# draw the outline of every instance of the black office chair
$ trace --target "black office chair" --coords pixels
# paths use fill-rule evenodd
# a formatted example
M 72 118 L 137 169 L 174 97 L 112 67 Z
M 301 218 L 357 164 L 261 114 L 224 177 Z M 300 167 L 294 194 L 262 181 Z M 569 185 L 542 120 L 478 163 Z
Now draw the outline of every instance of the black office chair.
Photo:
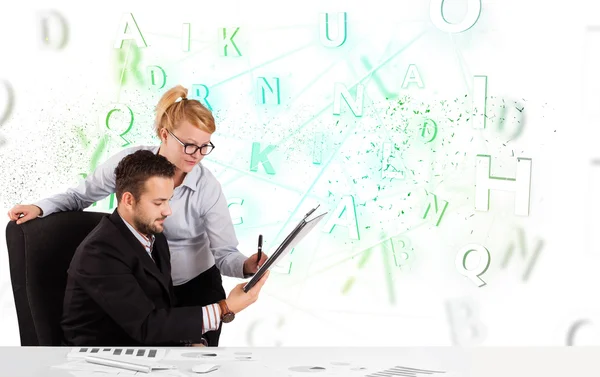
M 107 213 L 77 211 L 57 213 L 18 225 L 12 220 L 6 227 L 6 236 L 9 258 L 10 273 L 22 346 L 61 346 L 63 339 L 63 335 L 60 323 L 62 315 L 63 302 L 67 279 L 67 270 L 77 247 Z

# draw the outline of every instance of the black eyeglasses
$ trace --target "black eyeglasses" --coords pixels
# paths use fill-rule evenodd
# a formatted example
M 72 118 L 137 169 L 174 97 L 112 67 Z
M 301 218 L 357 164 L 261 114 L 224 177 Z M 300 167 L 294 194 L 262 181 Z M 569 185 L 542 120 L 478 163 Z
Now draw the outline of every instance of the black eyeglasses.
M 215 147 L 212 142 L 207 143 L 209 144 L 204 144 L 200 146 L 190 143 L 184 143 L 178 138 L 170 131 L 166 131 L 181 144 L 184 148 L 184 153 L 189 154 L 187 155 L 192 155 L 196 153 L 196 151 L 200 150 L 200 154 L 203 155 L 207 155 L 211 153 Z

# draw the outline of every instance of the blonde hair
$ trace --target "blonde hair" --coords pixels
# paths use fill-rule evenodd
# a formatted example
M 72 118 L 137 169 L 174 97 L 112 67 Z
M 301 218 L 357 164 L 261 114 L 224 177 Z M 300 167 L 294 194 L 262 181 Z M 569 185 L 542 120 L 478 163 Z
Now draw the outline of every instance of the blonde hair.
M 159 101 L 156 108 L 156 113 L 155 130 L 160 139 L 160 130 L 164 128 L 172 132 L 180 122 L 185 120 L 201 130 L 211 134 L 215 132 L 216 128 L 214 118 L 211 111 L 197 100 L 187 100 L 188 89 L 178 85 L 166 91 Z

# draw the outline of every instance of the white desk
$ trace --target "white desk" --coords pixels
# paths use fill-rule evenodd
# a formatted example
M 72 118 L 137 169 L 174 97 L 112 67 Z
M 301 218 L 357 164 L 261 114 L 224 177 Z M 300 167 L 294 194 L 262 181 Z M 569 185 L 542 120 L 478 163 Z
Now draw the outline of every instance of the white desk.
M 446 348 L 439 347 L 425 348 L 356 348 L 177 348 L 167 349 L 167 354 L 159 363 L 176 365 L 183 375 L 219 377 L 224 376 L 267 377 L 283 376 L 288 377 L 323 377 L 327 376 L 354 377 L 416 377 L 493 376 L 514 377 L 518 376 L 537 377 L 559 376 L 564 377 L 600 376 L 600 347 L 542 348 Z M 112 374 L 83 372 L 55 368 L 68 362 L 67 355 L 72 348 L 28 347 L 0 347 L 0 377 L 41 376 L 55 377 L 90 376 L 112 376 Z M 204 363 L 220 364 L 220 369 L 206 374 L 191 373 L 191 366 Z M 153 371 L 149 374 L 139 373 L 135 376 L 166 376 L 170 374 Z M 131 372 L 124 372 L 118 376 L 132 376 Z

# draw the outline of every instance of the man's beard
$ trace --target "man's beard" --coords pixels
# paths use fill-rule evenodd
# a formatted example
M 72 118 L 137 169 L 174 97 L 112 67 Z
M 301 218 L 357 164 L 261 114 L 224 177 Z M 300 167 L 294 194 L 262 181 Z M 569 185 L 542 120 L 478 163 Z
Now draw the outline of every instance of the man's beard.
M 162 220 L 166 218 L 156 219 L 148 223 L 145 219 L 136 216 L 133 220 L 135 226 L 141 233 L 149 236 L 150 235 L 162 233 L 164 228 L 160 227 L 159 225 L 154 222 L 157 220 Z

